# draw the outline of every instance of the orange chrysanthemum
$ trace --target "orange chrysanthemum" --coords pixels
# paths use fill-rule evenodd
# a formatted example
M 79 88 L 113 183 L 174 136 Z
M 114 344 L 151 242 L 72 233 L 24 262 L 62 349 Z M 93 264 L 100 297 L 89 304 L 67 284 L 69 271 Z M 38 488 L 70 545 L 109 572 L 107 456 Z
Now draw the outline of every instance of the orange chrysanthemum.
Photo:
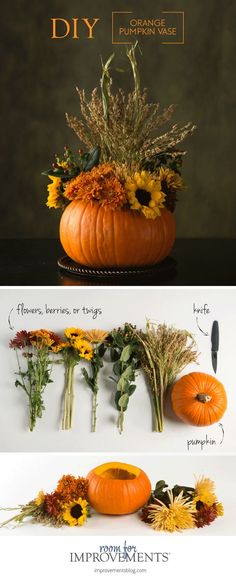
M 61 500 L 65 502 L 75 500 L 79 498 L 87 499 L 88 489 L 88 480 L 82 477 L 77 478 L 71 475 L 64 475 L 58 482 L 57 486 L 56 491 L 60 496 Z
M 49 347 L 50 348 L 54 347 L 60 343 L 60 337 L 53 332 L 43 329 L 39 329 L 41 330 L 31 331 L 29 334 L 29 339 L 31 344 L 37 348 L 41 348 L 45 346 Z
M 63 195 L 70 200 L 96 201 L 103 206 L 108 206 L 113 209 L 124 206 L 127 202 L 125 190 L 122 184 L 115 174 L 114 168 L 111 163 L 105 163 L 91 169 L 91 171 L 83 172 L 74 179 L 68 182 Z

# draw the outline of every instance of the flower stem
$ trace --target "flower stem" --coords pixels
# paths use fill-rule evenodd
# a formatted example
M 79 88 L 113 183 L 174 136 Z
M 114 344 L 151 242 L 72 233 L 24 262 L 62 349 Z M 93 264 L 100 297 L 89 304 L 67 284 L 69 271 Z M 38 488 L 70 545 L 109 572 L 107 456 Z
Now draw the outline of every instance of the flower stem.
M 98 404 L 97 403 L 97 390 L 93 392 L 92 403 L 92 432 L 94 432 L 96 431 L 96 427 L 97 417 L 96 412 Z
M 72 428 L 74 408 L 75 391 L 74 388 L 74 376 L 75 364 L 68 360 L 66 364 L 65 379 L 64 405 L 64 409 L 62 423 L 62 429 L 65 430 Z

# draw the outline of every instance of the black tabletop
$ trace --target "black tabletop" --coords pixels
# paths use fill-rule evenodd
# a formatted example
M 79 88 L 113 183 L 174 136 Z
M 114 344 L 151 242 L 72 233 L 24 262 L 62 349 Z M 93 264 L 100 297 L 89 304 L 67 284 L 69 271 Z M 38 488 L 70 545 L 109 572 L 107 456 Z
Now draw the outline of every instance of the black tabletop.
M 0 266 L 0 285 L 5 286 L 36 286 L 104 285 L 166 285 L 170 286 L 187 285 L 199 286 L 210 285 L 218 286 L 223 285 L 231 286 L 236 284 L 236 239 L 177 239 L 170 257 L 158 268 L 153 271 L 137 275 L 110 277 L 112 276 L 103 277 L 90 276 L 76 277 L 60 270 L 57 265 L 57 261 L 64 253 L 58 240 L 19 239 L 15 240 L 0 240 L 0 251 L 1 255 Z

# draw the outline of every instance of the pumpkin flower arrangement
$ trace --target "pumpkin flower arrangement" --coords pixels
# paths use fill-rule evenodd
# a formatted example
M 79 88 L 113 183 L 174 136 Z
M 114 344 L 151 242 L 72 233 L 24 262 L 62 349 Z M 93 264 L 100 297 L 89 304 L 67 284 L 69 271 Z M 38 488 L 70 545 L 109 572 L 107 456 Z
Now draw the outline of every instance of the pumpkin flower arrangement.
M 171 490 L 163 480 L 157 482 L 155 489 L 151 494 L 149 500 L 142 510 L 141 515 L 141 519 L 153 529 L 156 531 L 171 532 L 180 532 L 185 529 L 200 528 L 210 525 L 218 516 L 223 516 L 224 512 L 223 505 L 219 502 L 215 493 L 215 485 L 213 481 L 208 478 L 202 477 L 196 481 L 195 487 L 190 487 L 175 485 Z
M 171 250 L 175 239 L 175 226 L 174 211 L 178 192 L 185 188 L 181 174 L 182 159 L 187 152 L 179 149 L 179 144 L 196 129 L 194 124 L 188 123 L 183 126 L 175 124 L 162 134 L 162 126 L 169 122 L 175 109 L 172 104 L 160 112 L 159 102 L 149 103 L 147 93 L 141 86 L 136 56 L 136 44 L 126 51 L 134 81 L 134 89 L 126 95 L 120 87 L 115 93 L 112 88 L 111 68 L 115 54 L 111 55 L 107 62 L 103 65 L 99 91 L 96 87 L 88 98 L 83 89 L 77 88 L 80 104 L 80 117 L 66 115 L 68 125 L 74 130 L 80 142 L 86 149 L 79 149 L 75 155 L 67 145 L 62 156 L 58 154 L 51 168 L 43 173 L 49 176 L 47 207 L 52 208 L 61 208 L 63 212 L 60 225 L 60 239 L 66 253 L 72 260 L 86 266 L 95 267 L 108 267 L 140 266 L 156 264 L 165 258 Z
M 111 462 L 97 466 L 90 471 L 86 478 L 69 475 L 63 475 L 53 493 L 45 493 L 41 490 L 34 500 L 19 506 L 19 513 L 3 522 L 0 528 L 12 522 L 21 523 L 28 517 L 34 522 L 59 527 L 64 525 L 75 526 L 83 526 L 90 515 L 90 507 L 99 514 L 120 516 L 138 512 L 142 520 L 155 531 L 168 532 L 179 532 L 186 529 L 199 528 L 209 525 L 219 516 L 223 516 L 224 510 L 215 493 L 215 485 L 213 481 L 204 477 L 197 480 L 194 487 L 190 487 L 175 485 L 171 490 L 163 480 L 157 482 L 155 490 L 151 491 L 151 483 L 146 473 L 138 467 L 129 464 L 118 462 Z M 16 508 L 4 508 L 11 510 Z

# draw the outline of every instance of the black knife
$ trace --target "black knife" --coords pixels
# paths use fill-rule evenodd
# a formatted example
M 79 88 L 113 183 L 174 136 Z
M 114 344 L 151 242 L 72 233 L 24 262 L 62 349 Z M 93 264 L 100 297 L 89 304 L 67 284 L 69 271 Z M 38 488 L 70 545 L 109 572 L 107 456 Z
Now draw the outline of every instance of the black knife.
M 214 372 L 216 373 L 217 369 L 217 356 L 219 348 L 219 326 L 218 321 L 214 321 L 212 326 L 211 339 L 211 348 L 212 364 Z

